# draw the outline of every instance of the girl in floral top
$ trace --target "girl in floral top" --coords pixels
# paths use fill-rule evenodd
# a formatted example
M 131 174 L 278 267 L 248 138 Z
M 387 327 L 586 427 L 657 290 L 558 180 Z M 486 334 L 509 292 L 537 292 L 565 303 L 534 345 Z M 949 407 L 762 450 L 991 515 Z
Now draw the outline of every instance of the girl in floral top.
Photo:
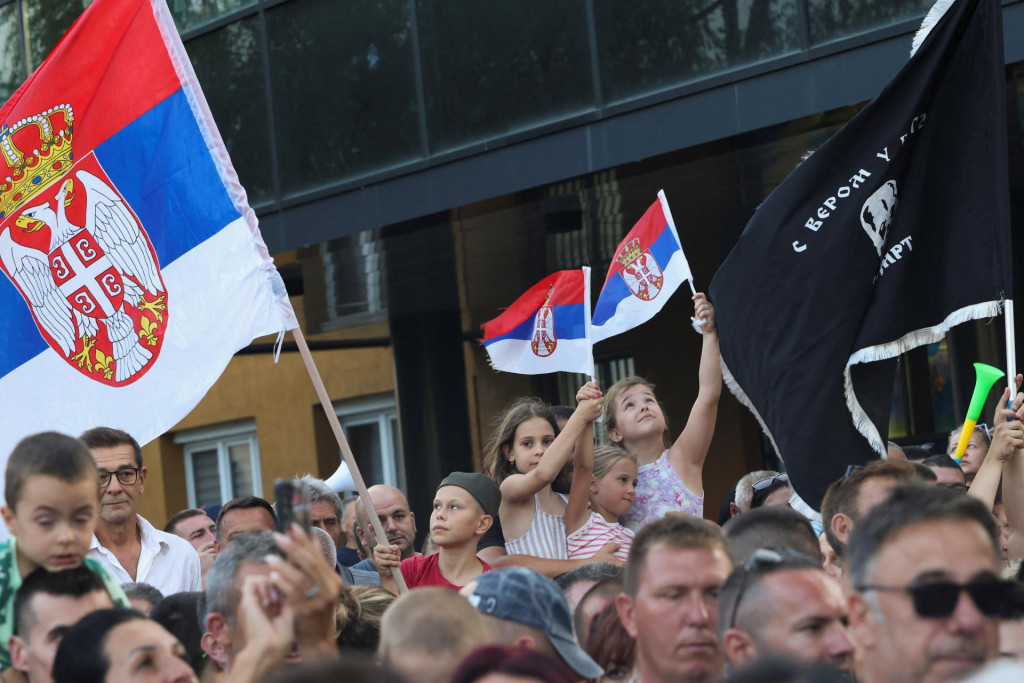
M 639 462 L 638 481 L 634 506 L 621 519 L 622 524 L 635 531 L 646 524 L 661 518 L 668 512 L 679 511 L 698 517 L 703 517 L 703 492 L 702 471 L 714 430 L 722 385 L 718 336 L 714 321 L 714 309 L 702 292 L 693 297 L 696 319 L 705 321 L 702 327 L 703 345 L 699 371 L 699 392 L 684 429 L 674 442 L 670 441 L 663 409 L 654 394 L 654 385 L 641 377 L 628 377 L 617 382 L 605 393 L 604 422 L 609 440 L 638 455 Z

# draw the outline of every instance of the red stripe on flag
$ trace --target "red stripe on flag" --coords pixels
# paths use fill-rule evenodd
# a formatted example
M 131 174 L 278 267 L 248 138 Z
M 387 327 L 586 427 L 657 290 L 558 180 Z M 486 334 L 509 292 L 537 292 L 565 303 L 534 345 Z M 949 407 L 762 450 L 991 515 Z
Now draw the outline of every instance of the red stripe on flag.
M 513 330 L 534 314 L 544 304 L 550 289 L 551 295 L 549 306 L 568 305 L 583 305 L 585 295 L 583 273 L 581 269 L 556 272 L 546 277 L 531 287 L 499 316 L 481 325 L 484 335 L 482 341 L 503 335 Z
M 622 270 L 623 266 L 618 259 L 625 245 L 637 238 L 639 239 L 639 250 L 648 250 L 669 226 L 663 210 L 660 200 L 656 199 L 641 218 L 634 226 L 618 246 L 610 266 L 605 282 Z
M 37 115 L 57 105 L 70 103 L 74 116 L 74 153 L 77 160 L 180 88 L 181 84 L 168 55 L 154 16 L 150 0 L 97 0 L 76 21 L 42 64 L 0 110 L 0 122 L 10 125 L 23 118 Z

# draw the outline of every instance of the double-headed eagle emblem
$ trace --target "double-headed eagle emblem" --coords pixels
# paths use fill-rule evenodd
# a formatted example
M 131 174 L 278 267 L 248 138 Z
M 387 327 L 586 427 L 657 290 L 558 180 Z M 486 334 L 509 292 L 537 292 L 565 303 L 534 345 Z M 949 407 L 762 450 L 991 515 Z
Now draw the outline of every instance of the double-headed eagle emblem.
M 106 175 L 92 154 L 71 167 L 71 112 L 67 106 L 63 129 L 55 133 L 52 122 L 54 110 L 0 131 L 0 142 L 9 165 L 14 161 L 14 172 L 0 187 L 0 219 L 7 224 L 0 228 L 0 264 L 25 298 L 44 337 L 70 363 L 92 378 L 114 385 L 128 384 L 147 368 L 156 353 L 161 329 L 166 326 L 166 295 L 154 252 L 140 222 L 121 196 L 101 175 Z M 20 153 L 14 141 L 14 133 L 34 123 L 42 142 L 28 154 Z M 68 215 L 70 207 L 76 206 L 77 222 Z

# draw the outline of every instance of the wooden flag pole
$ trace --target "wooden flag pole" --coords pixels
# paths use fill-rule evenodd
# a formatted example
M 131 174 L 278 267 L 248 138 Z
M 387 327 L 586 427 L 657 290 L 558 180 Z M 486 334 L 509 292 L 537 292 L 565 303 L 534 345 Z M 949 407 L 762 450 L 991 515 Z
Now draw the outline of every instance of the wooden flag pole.
M 1012 404 L 1018 390 L 1016 384 L 1015 345 L 1014 316 L 1013 303 L 1012 299 L 1007 299 L 1004 303 L 1004 314 L 1007 370 L 1007 379 L 1010 390 L 1010 398 L 1008 407 Z
M 387 543 L 387 537 L 377 515 L 373 513 L 374 508 L 361 474 L 319 373 L 301 329 L 297 327 L 291 331 L 320 401 L 357 489 L 360 500 L 363 505 L 379 543 Z M 398 566 L 392 567 L 392 575 L 401 595 L 409 590 Z

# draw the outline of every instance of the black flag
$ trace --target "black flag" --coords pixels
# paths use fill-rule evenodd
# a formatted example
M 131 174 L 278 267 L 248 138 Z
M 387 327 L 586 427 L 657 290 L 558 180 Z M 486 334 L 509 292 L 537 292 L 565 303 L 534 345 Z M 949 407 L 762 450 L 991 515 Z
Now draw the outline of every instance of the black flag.
M 843 475 L 848 464 L 863 464 L 885 452 L 896 359 L 903 351 L 940 340 L 957 323 L 998 315 L 1001 299 L 1011 295 L 1006 113 L 1000 0 L 956 0 L 932 30 L 923 45 L 881 94 L 803 163 L 759 207 L 711 283 L 726 381 L 738 398 L 753 410 L 787 467 L 796 492 L 816 510 L 828 485 Z

